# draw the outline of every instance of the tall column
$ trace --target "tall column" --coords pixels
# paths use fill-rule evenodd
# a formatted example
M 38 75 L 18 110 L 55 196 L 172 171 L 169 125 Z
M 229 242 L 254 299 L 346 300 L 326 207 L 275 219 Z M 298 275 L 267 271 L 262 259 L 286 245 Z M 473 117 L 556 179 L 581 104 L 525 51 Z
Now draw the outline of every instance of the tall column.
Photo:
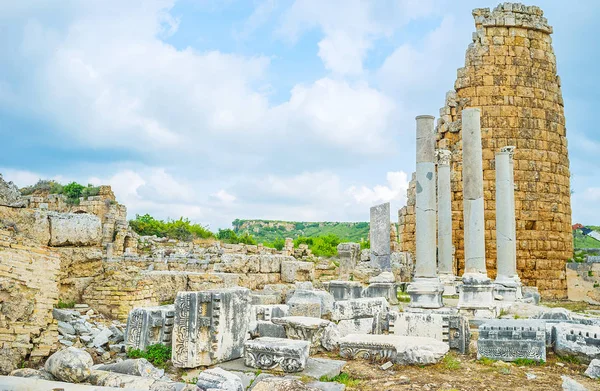
M 450 170 L 451 151 L 440 149 L 436 150 L 437 164 L 437 174 L 438 234 L 438 272 L 440 279 L 444 286 L 444 295 L 453 295 L 457 293 L 455 287 L 456 281 L 453 264 L 452 225 Z
M 436 192 L 434 116 L 416 116 L 417 127 L 416 152 L 416 257 L 415 276 L 413 282 L 408 286 L 407 291 L 411 298 L 410 306 L 420 308 L 439 308 L 443 306 L 442 299 L 443 288 L 437 275 L 436 254 Z
M 496 292 L 502 296 L 505 301 L 513 301 L 522 297 L 521 288 L 521 283 L 517 273 L 516 264 L 515 210 L 514 205 L 514 182 L 513 173 L 511 165 L 514 147 L 504 147 L 495 157 L 496 185 L 496 235 L 497 263 Z
M 478 317 L 494 317 L 494 308 L 493 285 L 487 274 L 485 252 L 485 237 L 483 183 L 482 150 L 480 119 L 480 108 L 467 108 L 462 111 L 462 131 L 463 161 L 462 168 L 464 215 L 464 239 L 465 271 L 462 278 L 463 284 L 460 291 L 458 307 L 461 312 L 465 312 Z

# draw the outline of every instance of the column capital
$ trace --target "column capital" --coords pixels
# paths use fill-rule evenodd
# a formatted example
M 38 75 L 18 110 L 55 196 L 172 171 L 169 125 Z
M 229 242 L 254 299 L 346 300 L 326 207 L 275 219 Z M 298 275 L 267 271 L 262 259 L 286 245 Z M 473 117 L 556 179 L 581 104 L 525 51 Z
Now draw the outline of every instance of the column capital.
M 511 159 L 514 157 L 514 152 L 516 148 L 515 146 L 506 146 L 501 148 L 500 147 L 500 152 L 508 152 Z
M 437 159 L 437 164 L 440 165 L 449 165 L 450 163 L 452 152 L 446 149 L 438 149 L 435 151 L 435 155 Z

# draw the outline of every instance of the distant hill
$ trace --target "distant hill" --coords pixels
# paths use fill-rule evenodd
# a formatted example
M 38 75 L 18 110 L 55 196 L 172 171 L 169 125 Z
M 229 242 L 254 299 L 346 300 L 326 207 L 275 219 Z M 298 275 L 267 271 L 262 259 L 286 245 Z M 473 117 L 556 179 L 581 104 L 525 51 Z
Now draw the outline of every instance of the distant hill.
M 600 248 L 600 241 L 589 236 L 584 234 L 581 229 L 573 229 L 574 244 L 574 248 L 577 249 L 596 248 Z M 595 231 L 600 233 L 600 226 L 586 226 L 585 228 Z
M 330 234 L 334 234 L 343 241 L 359 242 L 362 240 L 367 241 L 369 238 L 369 223 L 365 222 L 299 222 L 267 220 L 244 220 L 236 219 L 232 224 L 236 233 L 241 234 L 248 233 L 254 237 L 257 242 L 272 242 L 277 239 L 283 238 L 314 237 Z

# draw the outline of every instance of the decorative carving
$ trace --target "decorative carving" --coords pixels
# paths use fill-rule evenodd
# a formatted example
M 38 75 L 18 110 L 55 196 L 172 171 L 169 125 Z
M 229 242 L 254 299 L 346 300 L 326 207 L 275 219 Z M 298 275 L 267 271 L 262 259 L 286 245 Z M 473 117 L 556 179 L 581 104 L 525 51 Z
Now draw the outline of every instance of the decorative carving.
M 126 346 L 143 350 L 148 346 L 159 343 L 167 345 L 171 345 L 174 313 L 174 306 L 171 305 L 156 307 L 143 307 L 133 309 L 129 314 L 125 336 L 125 340 Z
M 546 360 L 546 332 L 545 323 L 541 321 L 525 320 L 521 321 L 513 320 L 496 320 L 481 325 L 479 329 L 479 338 L 477 343 L 478 349 L 478 358 L 484 357 L 506 361 L 514 361 L 520 358 L 536 360 L 537 361 Z
M 451 158 L 452 154 L 451 151 L 444 149 L 436 149 L 435 154 L 437 159 L 438 165 L 449 165 L 450 163 Z

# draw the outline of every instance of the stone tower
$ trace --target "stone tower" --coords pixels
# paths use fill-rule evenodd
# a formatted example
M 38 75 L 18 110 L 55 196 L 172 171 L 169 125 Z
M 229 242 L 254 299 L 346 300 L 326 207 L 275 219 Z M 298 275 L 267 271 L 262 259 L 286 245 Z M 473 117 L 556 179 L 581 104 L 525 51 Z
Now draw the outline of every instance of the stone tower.
M 462 275 L 464 264 L 463 224 L 461 110 L 466 107 L 479 107 L 481 111 L 485 212 L 486 263 L 491 278 L 496 274 L 495 204 L 495 153 L 505 146 L 515 146 L 514 165 L 517 252 L 517 268 L 524 285 L 537 286 L 544 297 L 566 298 L 565 262 L 572 257 L 572 243 L 569 166 L 563 101 L 550 34 L 552 30 L 539 7 L 505 2 L 491 11 L 487 8 L 473 10 L 476 31 L 466 53 L 465 67 L 458 69 L 454 90 L 448 92 L 436 126 L 437 147 L 452 151 L 451 169 L 452 177 L 453 240 L 457 275 Z M 409 187 L 408 204 L 399 211 L 399 232 L 402 250 L 414 252 L 414 187 Z

